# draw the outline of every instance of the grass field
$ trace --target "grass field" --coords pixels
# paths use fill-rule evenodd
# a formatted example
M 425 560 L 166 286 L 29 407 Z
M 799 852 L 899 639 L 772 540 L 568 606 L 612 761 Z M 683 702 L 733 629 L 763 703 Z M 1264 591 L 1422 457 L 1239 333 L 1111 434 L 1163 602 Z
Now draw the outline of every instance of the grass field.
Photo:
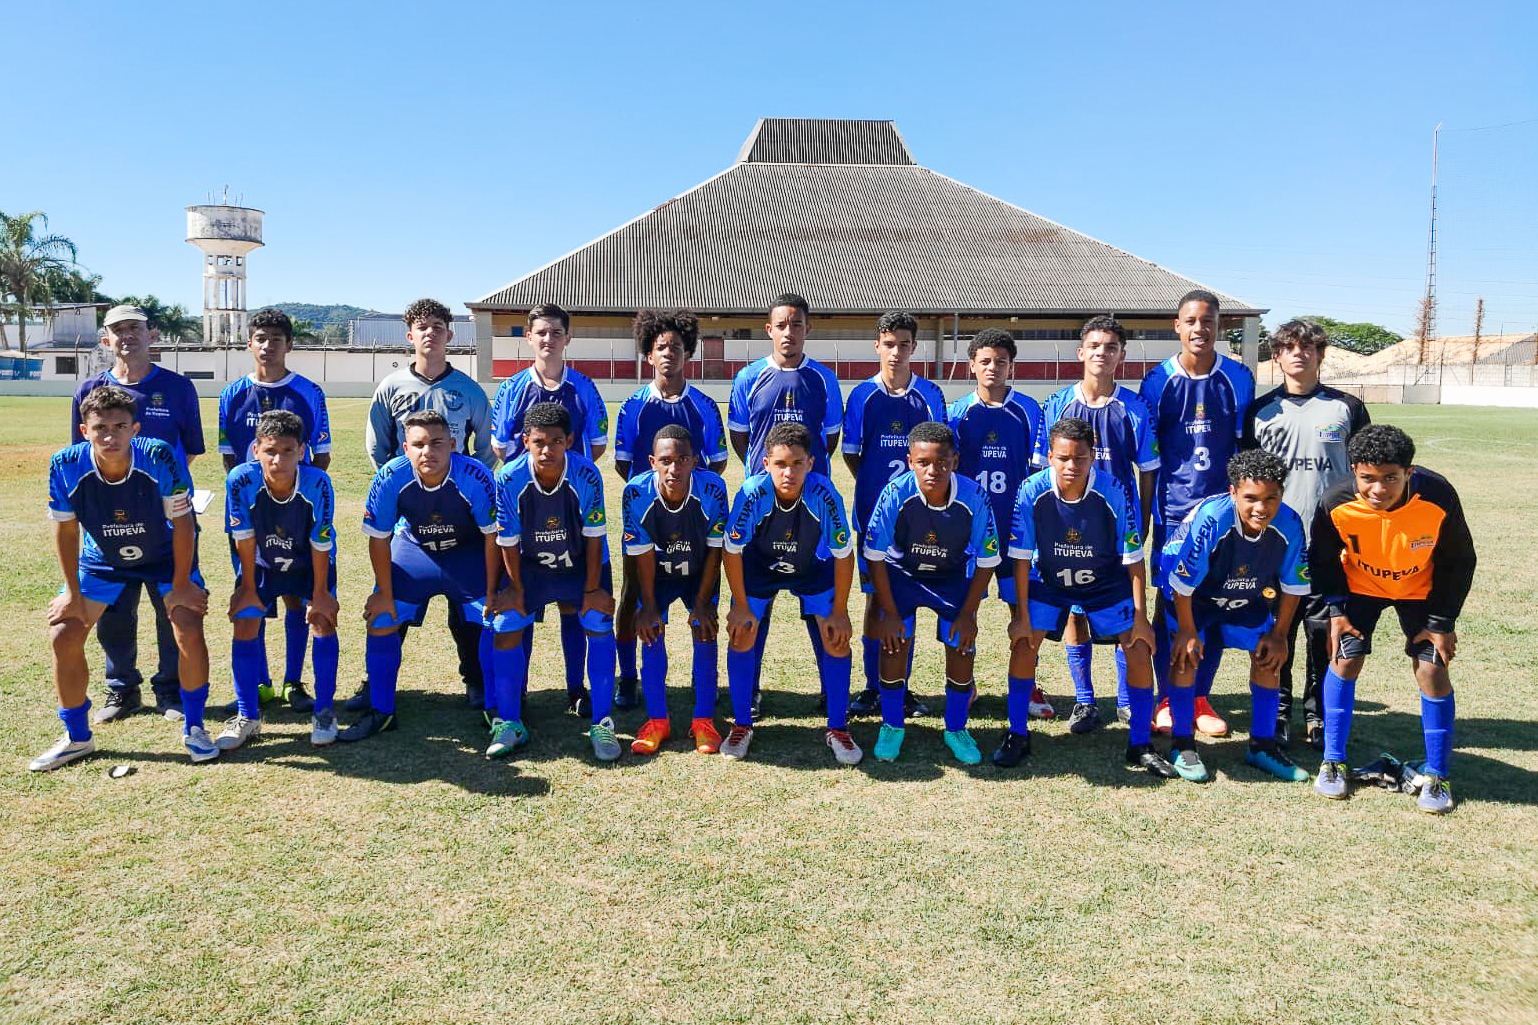
M 1427 407 L 1375 407 L 1374 418 L 1403 425 L 1462 492 L 1482 562 L 1460 631 L 1457 811 L 1443 819 L 1416 814 L 1408 798 L 1374 790 L 1337 804 L 1244 767 L 1249 695 L 1232 658 L 1213 694 L 1236 734 L 1203 748 L 1216 780 L 1205 787 L 1126 773 L 1121 728 L 1072 738 L 1060 722 L 1042 726 L 1028 770 L 960 769 L 944 751 L 935 718 L 911 727 L 902 762 L 839 769 L 820 742 L 813 665 L 800 623 L 777 621 L 764 676 L 766 722 L 746 763 L 698 755 L 676 739 L 659 757 L 595 766 L 578 723 L 565 715 L 558 642 L 539 637 L 528 719 L 535 741 L 512 764 L 483 761 L 484 727 L 463 705 L 442 612 L 407 645 L 398 731 L 358 745 L 310 748 L 307 720 L 277 712 L 260 742 L 212 764 L 189 765 L 174 726 L 148 714 L 98 730 L 102 755 L 51 774 L 28 774 L 25 762 L 59 735 L 41 611 L 59 584 L 45 509 L 47 460 L 65 434 L 66 400 L 0 398 L 0 540 L 7 555 L 0 586 L 0 1022 L 643 1022 L 1429 1022 L 1538 1022 L 1538 613 L 1530 553 L 1538 511 L 1538 413 Z M 361 443 L 365 399 L 334 402 L 344 611 L 342 690 L 349 692 L 362 667 L 361 605 L 369 583 L 359 519 L 369 474 Z M 1418 698 L 1403 659 L 1378 655 L 1362 678 L 1352 753 L 1358 764 L 1381 750 L 1420 757 Z M 991 601 L 984 623 L 973 731 L 990 751 L 1003 714 L 1004 611 Z M 217 517 L 207 516 L 202 562 L 218 610 L 232 581 Z M 227 623 L 208 619 L 216 704 L 230 697 Z M 1066 675 L 1060 647 L 1045 654 L 1041 678 L 1065 715 Z M 933 644 L 920 648 L 915 689 L 937 696 L 942 686 Z M 199 486 L 220 488 L 215 454 L 193 467 Z M 1100 693 L 1112 693 L 1109 658 L 1096 660 Z M 675 728 L 686 723 L 685 692 L 674 688 Z M 867 719 L 853 729 L 868 750 L 876 729 Z M 124 761 L 138 772 L 115 782 L 105 770 Z M 621 714 L 622 733 L 640 725 L 640 711 Z

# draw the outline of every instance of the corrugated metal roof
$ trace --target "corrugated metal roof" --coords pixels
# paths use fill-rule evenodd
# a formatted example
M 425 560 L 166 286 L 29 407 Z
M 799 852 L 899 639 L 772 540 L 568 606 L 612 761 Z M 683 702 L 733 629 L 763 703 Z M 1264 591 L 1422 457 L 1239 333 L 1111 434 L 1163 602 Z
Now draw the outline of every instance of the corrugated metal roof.
M 1169 316 L 1182 293 L 1203 285 L 917 165 L 771 163 L 746 160 L 596 241 L 469 305 L 472 309 L 524 309 L 551 300 L 575 312 L 633 312 L 643 307 L 676 305 L 713 313 L 759 313 L 777 294 L 792 290 L 805 296 L 815 313 L 877 314 L 893 308 L 931 314 L 1078 316 L 1106 312 L 1129 316 Z M 1215 289 L 1227 314 L 1255 315 L 1263 312 Z M 761 140 L 766 120 L 754 134 Z
M 890 121 L 762 118 L 740 152 L 739 162 L 837 164 L 911 165 L 915 162 L 894 123 Z

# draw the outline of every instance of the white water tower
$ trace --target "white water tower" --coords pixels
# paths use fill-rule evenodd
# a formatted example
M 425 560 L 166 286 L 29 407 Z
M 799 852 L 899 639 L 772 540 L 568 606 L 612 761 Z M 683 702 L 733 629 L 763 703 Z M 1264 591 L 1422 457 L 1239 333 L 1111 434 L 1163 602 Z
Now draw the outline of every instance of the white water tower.
M 204 296 L 203 331 L 206 344 L 218 347 L 244 346 L 247 332 L 246 257 L 254 249 L 262 246 L 262 210 L 238 206 L 209 204 L 187 207 L 187 242 L 196 246 L 204 253 Z

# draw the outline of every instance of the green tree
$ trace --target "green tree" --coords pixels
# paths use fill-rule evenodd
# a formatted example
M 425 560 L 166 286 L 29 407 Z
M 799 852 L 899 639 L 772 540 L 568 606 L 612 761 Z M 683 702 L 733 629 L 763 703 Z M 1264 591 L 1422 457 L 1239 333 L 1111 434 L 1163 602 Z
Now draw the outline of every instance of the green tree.
M 103 303 L 112 304 L 113 300 L 100 291 L 101 276 L 77 268 L 49 269 L 45 276 L 51 300 L 54 304 L 73 303 Z
M 312 320 L 304 318 L 291 318 L 294 341 L 312 341 L 318 339 L 317 326 Z
M 195 341 L 201 338 L 201 320 L 193 316 L 180 304 L 166 304 L 151 293 L 142 297 L 124 296 L 117 302 L 140 307 L 159 329 L 162 340 L 173 342 Z
M 0 213 L 0 345 L 6 345 L 3 316 L 14 315 L 17 320 L 19 350 L 26 350 L 26 321 L 34 312 L 49 305 L 51 299 L 49 275 L 63 273 L 75 262 L 77 252 L 73 242 L 60 235 L 37 235 L 38 226 L 46 230 L 47 218 L 40 210 L 14 216 Z
M 1223 333 L 1231 353 L 1238 354 L 1242 352 L 1243 328 L 1232 328 Z M 1270 335 L 1269 330 L 1261 322 L 1258 333 L 1258 344 L 1261 360 L 1267 358 Z
M 1371 354 L 1398 343 L 1402 340 L 1399 335 L 1382 326 L 1369 323 L 1349 323 L 1322 316 L 1306 317 L 1325 330 L 1330 346 L 1361 354 Z

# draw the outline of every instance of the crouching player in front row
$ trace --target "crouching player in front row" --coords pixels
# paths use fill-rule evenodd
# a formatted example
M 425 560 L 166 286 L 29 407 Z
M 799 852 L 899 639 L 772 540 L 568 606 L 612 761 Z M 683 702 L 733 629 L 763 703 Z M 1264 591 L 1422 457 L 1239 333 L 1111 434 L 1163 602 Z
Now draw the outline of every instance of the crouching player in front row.
M 917 608 L 924 607 L 937 613 L 937 637 L 945 646 L 944 742 L 961 764 L 978 765 L 982 757 L 966 726 L 974 688 L 973 671 L 978 609 L 1001 557 L 989 499 L 976 483 L 956 473 L 955 433 L 944 423 L 923 421 L 909 431 L 908 471 L 888 483 L 878 496 L 864 540 L 875 609 L 871 631 L 880 648 L 881 727 L 873 754 L 883 762 L 898 758 L 905 733 L 904 705 Z
M 494 593 L 487 608 L 495 614 L 491 675 L 497 711 L 487 757 L 502 757 L 528 742 L 529 734 L 521 719 L 529 664 L 520 648 L 526 629 L 551 602 L 574 607 L 585 635 L 592 722 L 589 733 L 595 759 L 615 762 L 622 754 L 611 716 L 615 691 L 616 656 L 613 617 L 614 606 L 602 480 L 593 462 L 569 448 L 577 443 L 569 410 L 559 402 L 538 402 L 524 413 L 521 434 L 523 453 L 496 474 L 497 540 L 509 582 L 504 592 Z
M 1169 704 L 1172 720 L 1172 764 L 1182 778 L 1201 782 L 1209 777 L 1194 744 L 1198 676 L 1210 686 L 1226 647 L 1250 652 L 1251 736 L 1245 762 L 1287 781 L 1302 782 L 1309 777 L 1280 749 L 1276 739 L 1279 673 L 1288 651 L 1288 630 L 1300 598 L 1310 593 L 1302 522 L 1296 512 L 1281 503 L 1288 468 L 1278 456 L 1254 448 L 1236 455 L 1228 462 L 1229 493 L 1202 501 L 1172 532 L 1165 549 L 1167 613 L 1165 627 L 1173 641 Z M 1279 587 L 1274 616 L 1267 595 Z
M 1395 606 L 1419 688 L 1426 758 L 1425 777 L 1417 802 L 1419 810 L 1437 815 L 1452 810 L 1453 800 L 1448 779 L 1453 742 L 1454 698 L 1448 667 L 1457 650 L 1456 620 L 1471 588 L 1477 557 L 1458 495 L 1445 478 L 1414 464 L 1415 444 L 1401 429 L 1387 425 L 1369 425 L 1350 438 L 1347 450 L 1354 478 L 1326 491 L 1311 530 L 1310 568 L 1318 594 L 1324 596 L 1330 613 L 1331 662 L 1323 683 L 1325 750 L 1315 789 L 1324 796 L 1339 800 L 1349 796 L 1345 757 L 1354 705 L 1355 685 L 1368 654 L 1378 619 L 1389 606 Z
M 252 447 L 254 459 L 232 468 L 226 479 L 226 528 L 234 544 L 237 560 L 235 588 L 230 600 L 229 615 L 234 626 L 231 653 L 237 712 L 214 742 L 224 751 L 237 748 L 261 732 L 259 692 L 267 657 L 260 635 L 263 618 L 275 616 L 279 597 L 298 603 L 312 635 L 315 688 L 311 741 L 319 746 L 335 741 L 338 731 L 333 707 L 339 656 L 333 519 L 335 503 L 331 480 L 323 470 L 303 461 L 309 439 L 302 419 L 293 412 L 279 409 L 262 413 L 257 420 Z
M 690 429 L 674 422 L 656 430 L 649 459 L 652 469 L 634 478 L 625 488 L 623 499 L 624 546 L 636 569 L 638 602 L 636 630 L 643 643 L 640 682 L 648 718 L 631 747 L 635 754 L 654 754 L 671 735 L 666 692 L 668 664 L 664 633 L 670 606 L 679 601 L 688 611 L 693 640 L 693 712 L 690 732 L 699 753 L 717 753 L 722 740 L 713 722 L 718 689 L 718 614 L 721 554 L 728 511 L 727 488 L 720 475 L 697 466 Z
M 192 487 L 184 464 L 164 441 L 140 438 L 135 396 L 113 385 L 92 390 L 79 404 L 80 431 L 85 440 L 56 452 L 49 470 L 49 516 L 55 523 L 55 546 L 65 585 L 47 608 L 55 684 L 66 735 L 29 763 L 32 772 L 54 769 L 95 752 L 96 744 L 89 726 L 85 642 L 93 626 L 129 583 L 158 587 L 175 634 L 185 716 L 183 741 L 194 762 L 211 760 L 220 754 L 202 723 L 208 690 L 208 656 L 202 625 L 208 597 L 197 568 L 195 527 L 190 503 Z
M 420 625 L 428 602 L 436 595 L 458 605 L 469 623 L 482 622 L 482 603 L 501 575 L 501 562 L 495 540 L 497 522 L 492 476 L 480 461 L 458 452 L 447 419 L 436 410 L 421 410 L 405 417 L 404 454 L 388 460 L 375 475 L 365 506 L 363 525 L 376 587 L 365 603 L 364 618 L 368 628 L 365 657 L 371 708 L 337 736 L 343 742 L 357 741 L 396 728 L 396 690 L 402 658 L 401 626 Z M 483 667 L 489 660 L 490 642 L 483 629 L 480 654 Z
M 847 730 L 851 665 L 848 596 L 854 573 L 854 546 L 843 501 L 828 476 L 812 472 L 813 440 L 805 425 L 787 421 L 770 428 L 764 443 L 763 471 L 747 479 L 732 504 L 722 563 L 733 601 L 727 620 L 729 643 L 727 669 L 734 724 L 719 752 L 733 761 L 746 757 L 753 735 L 753 695 L 758 665 L 762 657 L 761 622 L 777 593 L 786 591 L 799 599 L 802 617 L 811 623 L 810 636 L 827 709 L 825 741 L 841 764 L 856 765 L 864 755 Z
M 1048 467 L 1022 482 L 1015 500 L 1009 553 L 1014 559 L 1019 607 L 1008 628 L 1012 646 L 1007 706 L 1009 725 L 992 760 L 1001 767 L 1012 767 L 1031 752 L 1027 711 L 1042 639 L 1060 640 L 1071 610 L 1083 609 L 1092 642 L 1118 643 L 1125 656 L 1131 711 L 1126 762 L 1161 777 L 1174 778 L 1177 772 L 1151 745 L 1153 633 L 1146 616 L 1145 579 L 1135 501 L 1112 475 L 1093 466 L 1094 429 L 1083 419 L 1065 417 L 1050 428 L 1047 447 Z

